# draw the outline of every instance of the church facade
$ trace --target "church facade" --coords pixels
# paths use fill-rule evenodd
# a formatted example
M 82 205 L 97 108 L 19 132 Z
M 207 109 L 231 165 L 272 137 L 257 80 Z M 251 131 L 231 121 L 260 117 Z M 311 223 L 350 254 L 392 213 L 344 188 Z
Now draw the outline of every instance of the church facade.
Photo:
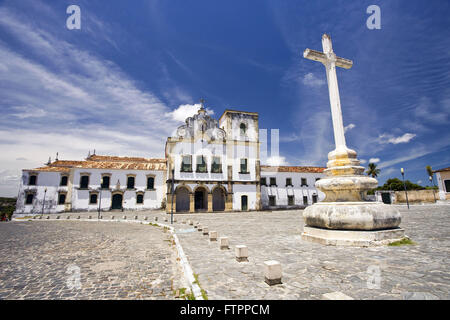
M 324 176 L 322 167 L 279 166 L 261 165 L 258 114 L 253 112 L 226 110 L 218 120 L 210 117 L 202 106 L 195 116 L 187 118 L 184 125 L 180 126 L 172 137 L 168 137 L 165 147 L 165 159 L 90 155 L 83 161 L 56 160 L 48 162 L 44 167 L 23 170 L 15 214 L 34 214 L 79 211 L 139 210 L 164 209 L 168 212 L 183 213 L 225 211 L 248 211 L 287 208 L 301 208 L 323 199 L 324 195 L 314 187 L 315 181 Z

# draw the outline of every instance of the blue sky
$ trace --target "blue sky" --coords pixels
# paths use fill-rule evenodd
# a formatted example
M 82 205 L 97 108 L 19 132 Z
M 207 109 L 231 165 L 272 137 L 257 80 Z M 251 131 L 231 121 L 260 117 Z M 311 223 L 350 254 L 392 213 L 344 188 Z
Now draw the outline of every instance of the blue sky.
M 21 169 L 40 166 L 59 151 L 60 159 L 83 159 L 94 148 L 98 153 L 134 156 L 164 156 L 164 141 L 203 97 L 212 115 L 218 118 L 226 108 L 259 112 L 260 128 L 280 130 L 280 162 L 292 165 L 326 165 L 327 154 L 334 146 L 325 70 L 321 64 L 302 58 L 302 51 L 307 48 L 321 50 L 321 35 L 326 32 L 332 36 L 334 50 L 337 55 L 355 61 L 351 70 L 337 70 L 348 147 L 357 151 L 366 166 L 371 158 L 381 170 L 380 184 L 390 177 L 400 177 L 400 168 L 404 166 L 408 180 L 427 184 L 425 165 L 431 165 L 434 169 L 450 166 L 450 18 L 450 3 L 446 1 L 179 1 L 36 1 L 15 0 L 0 2 L 0 196 L 16 196 Z M 366 27 L 367 7 L 376 3 L 381 9 L 381 30 L 370 30 Z M 68 30 L 66 9 L 71 3 L 81 7 L 81 30 Z

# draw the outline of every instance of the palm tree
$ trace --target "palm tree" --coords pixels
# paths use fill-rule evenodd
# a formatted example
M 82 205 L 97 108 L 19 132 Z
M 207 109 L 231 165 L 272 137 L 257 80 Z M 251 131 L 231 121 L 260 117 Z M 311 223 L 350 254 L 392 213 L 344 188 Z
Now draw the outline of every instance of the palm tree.
M 367 172 L 366 170 L 367 175 L 369 175 L 373 177 L 374 178 L 378 176 L 380 172 L 380 169 L 377 169 L 377 165 L 374 163 L 369 163 L 368 168 Z
M 433 177 L 433 171 L 431 166 L 427 165 L 426 168 L 427 173 L 429 177 Z

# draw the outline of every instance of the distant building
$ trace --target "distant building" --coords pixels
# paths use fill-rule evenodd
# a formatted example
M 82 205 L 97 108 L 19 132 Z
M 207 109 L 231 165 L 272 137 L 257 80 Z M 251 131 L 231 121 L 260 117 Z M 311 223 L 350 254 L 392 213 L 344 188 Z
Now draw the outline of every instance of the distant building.
M 314 183 L 324 175 L 322 167 L 276 166 L 260 166 L 260 150 L 258 114 L 253 112 L 226 110 L 218 120 L 211 118 L 202 106 L 196 115 L 186 119 L 186 124 L 178 128 L 175 135 L 167 139 L 164 159 L 90 155 L 83 161 L 57 160 L 39 168 L 23 170 L 15 214 L 25 214 L 54 213 L 68 211 L 126 210 L 165 209 L 170 212 L 179 212 L 246 211 L 266 209 L 301 208 L 324 199 L 324 194 L 316 189 Z
M 442 200 L 450 200 L 450 167 L 449 167 L 438 170 L 435 170 L 434 173 L 436 174 L 439 190 L 439 198 Z

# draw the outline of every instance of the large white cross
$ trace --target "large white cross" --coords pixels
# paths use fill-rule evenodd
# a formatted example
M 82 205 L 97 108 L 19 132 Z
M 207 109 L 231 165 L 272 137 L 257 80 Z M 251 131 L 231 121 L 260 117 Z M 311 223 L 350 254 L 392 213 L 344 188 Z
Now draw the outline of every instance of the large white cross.
M 336 66 L 348 69 L 352 67 L 353 61 L 339 57 L 333 52 L 331 38 L 329 35 L 325 34 L 322 37 L 323 52 L 307 49 L 303 53 L 304 58 L 320 62 L 325 65 L 326 70 L 329 93 L 334 133 L 336 149 L 346 148 L 346 144 L 344 130 L 338 85 L 336 71 Z

